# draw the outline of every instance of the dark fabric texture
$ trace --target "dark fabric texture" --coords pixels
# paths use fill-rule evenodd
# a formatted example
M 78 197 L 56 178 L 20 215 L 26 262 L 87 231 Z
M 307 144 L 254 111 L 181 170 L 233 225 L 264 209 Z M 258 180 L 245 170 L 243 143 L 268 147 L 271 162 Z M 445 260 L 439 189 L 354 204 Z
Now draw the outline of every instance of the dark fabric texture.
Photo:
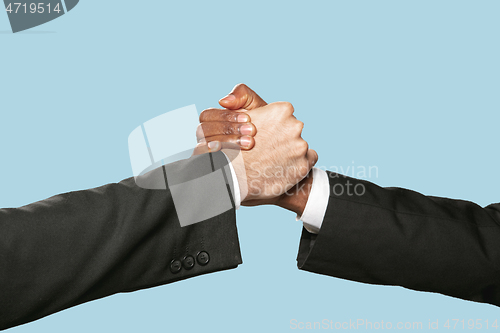
M 436 292 L 463 299 L 489 303 L 500 307 L 500 204 L 493 204 L 483 208 L 472 202 L 427 196 L 402 188 L 383 188 L 369 182 L 351 178 L 329 172 L 330 196 L 327 210 L 319 235 L 314 235 L 303 229 L 297 260 L 299 269 L 365 283 L 402 286 L 414 290 Z M 362 184 L 364 189 L 363 195 L 355 195 L 354 188 L 355 184 Z M 363 193 L 360 185 L 356 188 L 359 194 Z
M 11 209 L 0 209 L 0 330 L 38 319 L 66 308 L 121 292 L 128 292 L 169 283 L 212 272 L 233 268 L 242 263 L 237 233 L 234 209 L 208 220 L 181 229 L 169 190 L 148 190 L 139 188 L 132 177 L 119 183 L 88 190 L 63 194 L 19 208 Z M 196 264 L 189 270 L 182 268 L 177 274 L 171 271 L 171 262 L 175 260 L 183 261 L 184 257 L 190 255 L 196 259 L 200 251 L 206 251 L 210 259 L 207 265 Z

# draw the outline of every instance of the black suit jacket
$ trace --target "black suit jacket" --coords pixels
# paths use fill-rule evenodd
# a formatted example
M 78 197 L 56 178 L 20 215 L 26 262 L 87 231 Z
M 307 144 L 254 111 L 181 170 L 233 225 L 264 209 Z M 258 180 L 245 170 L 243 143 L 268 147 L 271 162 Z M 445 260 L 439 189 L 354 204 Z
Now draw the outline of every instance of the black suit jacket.
M 298 267 L 303 270 L 366 283 L 401 286 L 415 290 L 436 292 L 464 299 L 489 303 L 500 306 L 500 204 L 493 204 L 483 208 L 471 202 L 427 196 L 412 191 L 399 188 L 383 188 L 371 183 L 328 172 L 331 190 L 327 211 L 319 235 L 314 235 L 303 229 L 298 256 Z M 356 183 L 358 194 L 364 193 L 360 196 L 353 194 Z
M 138 187 L 132 177 L 121 182 L 89 190 L 67 193 L 19 208 L 0 210 L 0 330 L 31 321 L 75 305 L 121 292 L 128 292 L 173 282 L 202 274 L 233 268 L 242 262 L 237 234 L 234 209 L 206 221 L 181 228 L 175 210 L 169 190 L 149 190 Z M 200 157 L 180 163 L 178 169 L 192 175 Z M 162 167 L 149 174 L 163 172 Z M 218 160 L 226 161 L 222 154 Z

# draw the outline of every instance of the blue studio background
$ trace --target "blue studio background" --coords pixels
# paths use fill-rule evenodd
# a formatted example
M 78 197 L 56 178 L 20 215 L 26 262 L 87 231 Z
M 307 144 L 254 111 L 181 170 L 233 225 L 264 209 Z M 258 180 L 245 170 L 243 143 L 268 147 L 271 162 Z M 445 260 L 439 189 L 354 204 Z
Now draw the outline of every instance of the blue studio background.
M 213 106 L 240 81 L 250 85 L 268 102 L 284 100 L 294 103 L 297 117 L 306 123 L 303 136 L 319 153 L 319 166 L 342 169 L 376 166 L 379 172 L 365 177 L 382 186 L 399 186 L 431 195 L 470 200 L 483 206 L 500 200 L 500 160 L 498 152 L 500 109 L 499 1 L 469 1 L 289 1 L 215 2 L 83 0 L 65 16 L 23 33 L 11 34 L 6 14 L 0 14 L 0 125 L 1 178 L 0 207 L 17 207 L 64 192 L 95 187 L 132 176 L 126 138 L 135 127 L 159 114 L 194 103 L 200 111 Z M 14 332 L 286 332 L 292 330 L 291 319 L 299 322 L 364 320 L 373 322 L 422 322 L 425 332 L 429 321 L 439 320 L 440 331 L 447 319 L 472 320 L 500 320 L 499 308 L 396 287 L 367 285 L 300 271 L 295 266 L 301 226 L 293 214 L 275 207 L 243 208 L 238 213 L 238 225 L 244 264 L 237 269 L 199 277 L 143 291 L 121 294 L 84 304 L 10 330 Z

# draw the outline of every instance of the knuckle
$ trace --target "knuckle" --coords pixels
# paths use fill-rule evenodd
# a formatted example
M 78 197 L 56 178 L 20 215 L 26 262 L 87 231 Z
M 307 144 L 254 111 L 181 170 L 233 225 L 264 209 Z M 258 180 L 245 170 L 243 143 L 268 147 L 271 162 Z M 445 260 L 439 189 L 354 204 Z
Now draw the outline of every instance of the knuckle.
M 209 109 L 207 109 L 203 110 L 200 114 L 199 119 L 200 123 L 202 122 L 208 117 Z
M 289 125 L 290 130 L 292 135 L 295 136 L 299 136 L 300 138 L 303 129 L 304 127 L 304 123 L 301 121 L 297 120 L 293 120 Z
M 297 145 L 297 151 L 299 154 L 300 155 L 305 154 L 308 150 L 309 147 L 307 142 L 304 140 L 300 140 Z
M 226 111 L 228 112 L 226 121 L 233 123 L 237 123 L 238 121 L 238 116 L 241 114 L 245 114 L 241 112 L 231 111 Z
M 232 111 L 226 110 L 221 110 L 219 114 L 220 118 L 219 117 L 219 121 L 234 121 L 234 116 Z
M 222 128 L 222 132 L 221 134 L 225 135 L 229 135 L 233 134 L 234 130 L 234 127 L 229 123 L 225 123 Z
M 206 108 L 208 109 L 203 110 L 200 115 L 200 122 L 206 122 L 210 121 L 212 116 L 217 114 L 218 109 L 210 108 Z
M 296 125 L 296 130 L 300 132 L 301 133 L 304 127 L 304 123 L 301 121 L 297 120 Z
M 248 88 L 246 84 L 242 83 L 240 83 L 236 85 L 233 90 L 240 89 L 244 89 Z
M 283 112 L 284 112 L 290 115 L 293 114 L 294 110 L 294 109 L 293 105 L 289 102 L 280 102 L 280 106 Z

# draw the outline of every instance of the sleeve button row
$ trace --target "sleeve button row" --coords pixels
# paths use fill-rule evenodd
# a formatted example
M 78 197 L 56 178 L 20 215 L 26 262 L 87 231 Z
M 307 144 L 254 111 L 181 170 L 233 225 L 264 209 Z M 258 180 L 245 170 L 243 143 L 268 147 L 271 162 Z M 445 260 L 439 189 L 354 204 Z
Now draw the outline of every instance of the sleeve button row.
M 190 255 L 185 256 L 182 261 L 178 260 L 172 260 L 170 264 L 170 271 L 174 274 L 176 274 L 180 272 L 182 268 L 187 269 L 185 270 L 190 270 L 194 267 L 196 262 L 199 264 L 199 265 L 204 266 L 208 264 L 210 260 L 210 258 L 209 254 L 205 251 L 202 251 L 197 254 L 196 261 L 194 257 Z

